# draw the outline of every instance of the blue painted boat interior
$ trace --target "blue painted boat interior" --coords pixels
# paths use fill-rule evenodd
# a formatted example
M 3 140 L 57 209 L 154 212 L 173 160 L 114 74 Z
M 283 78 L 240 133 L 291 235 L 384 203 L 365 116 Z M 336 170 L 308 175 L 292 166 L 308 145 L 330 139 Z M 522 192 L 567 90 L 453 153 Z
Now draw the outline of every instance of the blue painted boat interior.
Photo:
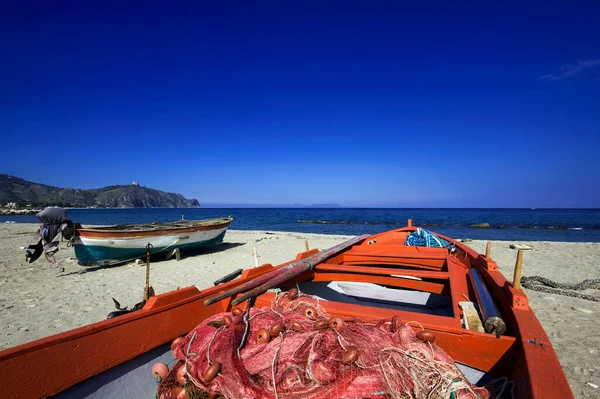
M 154 397 L 157 389 L 157 383 L 151 372 L 152 366 L 158 362 L 169 364 L 174 358 L 171 351 L 169 342 L 148 352 L 77 384 L 53 397 L 55 399 L 71 399 L 75 398 L 96 399 L 150 399 Z
M 328 282 L 305 282 L 298 285 L 302 293 L 313 295 L 326 300 L 373 307 L 405 311 L 443 316 L 453 317 L 452 300 L 448 296 L 434 294 L 430 294 L 426 304 L 422 304 L 378 299 L 346 295 L 330 288 Z M 390 288 L 391 291 L 409 292 L 411 291 L 405 290 Z

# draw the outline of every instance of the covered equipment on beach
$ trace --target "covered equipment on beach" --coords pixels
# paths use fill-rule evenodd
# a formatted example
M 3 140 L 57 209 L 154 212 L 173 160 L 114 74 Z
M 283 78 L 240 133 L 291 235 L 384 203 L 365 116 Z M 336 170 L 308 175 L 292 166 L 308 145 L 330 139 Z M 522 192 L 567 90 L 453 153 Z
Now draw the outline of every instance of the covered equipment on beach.
M 49 261 L 54 262 L 54 255 L 59 249 L 59 245 L 62 238 L 69 240 L 74 236 L 75 229 L 72 221 L 68 220 L 68 210 L 58 207 L 48 207 L 35 215 L 42 223 L 35 235 L 39 239 L 37 243 L 29 246 L 26 255 L 26 260 L 31 263 L 38 259 L 43 252 Z

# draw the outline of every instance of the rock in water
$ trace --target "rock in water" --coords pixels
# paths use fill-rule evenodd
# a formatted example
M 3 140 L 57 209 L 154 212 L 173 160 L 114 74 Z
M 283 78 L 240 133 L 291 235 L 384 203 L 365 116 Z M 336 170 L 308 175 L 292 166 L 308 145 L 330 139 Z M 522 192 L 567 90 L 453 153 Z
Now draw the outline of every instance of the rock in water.
M 490 224 L 488 223 L 477 223 L 479 224 L 474 224 L 470 225 L 470 228 L 491 228 Z

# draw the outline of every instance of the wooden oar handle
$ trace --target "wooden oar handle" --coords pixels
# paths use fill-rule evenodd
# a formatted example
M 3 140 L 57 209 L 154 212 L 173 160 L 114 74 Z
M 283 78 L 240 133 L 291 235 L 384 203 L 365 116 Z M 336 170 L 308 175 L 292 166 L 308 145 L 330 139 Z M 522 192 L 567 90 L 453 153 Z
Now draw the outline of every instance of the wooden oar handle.
M 286 282 L 311 269 L 307 264 L 307 267 L 290 270 L 281 275 L 277 276 L 271 280 L 245 293 L 232 301 L 232 305 L 235 306 L 251 298 L 254 298 L 264 293 L 270 289 L 278 286 Z
M 214 285 L 216 286 L 230 281 L 234 279 L 243 273 L 243 269 L 238 269 L 214 281 Z

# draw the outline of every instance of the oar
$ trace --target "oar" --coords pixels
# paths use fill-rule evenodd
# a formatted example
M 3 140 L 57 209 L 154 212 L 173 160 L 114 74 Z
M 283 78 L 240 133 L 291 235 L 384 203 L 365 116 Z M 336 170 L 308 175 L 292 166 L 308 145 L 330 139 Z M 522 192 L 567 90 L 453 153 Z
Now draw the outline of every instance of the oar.
M 363 235 L 351 239 L 320 252 L 309 257 L 289 264 L 281 268 L 273 270 L 257 277 L 227 291 L 206 300 L 204 303 L 207 306 L 217 302 L 223 299 L 251 289 L 257 288 L 251 292 L 244 295 L 253 294 L 258 295 L 265 292 L 269 289 L 301 274 L 317 265 L 317 264 L 351 246 L 369 237 L 369 235 Z
M 272 288 L 279 286 L 281 284 L 291 280 L 316 266 L 317 262 L 314 264 L 304 262 L 288 270 L 282 270 L 270 280 L 237 298 L 232 301 L 232 305 L 235 306 L 247 300 L 247 299 L 256 297 Z

